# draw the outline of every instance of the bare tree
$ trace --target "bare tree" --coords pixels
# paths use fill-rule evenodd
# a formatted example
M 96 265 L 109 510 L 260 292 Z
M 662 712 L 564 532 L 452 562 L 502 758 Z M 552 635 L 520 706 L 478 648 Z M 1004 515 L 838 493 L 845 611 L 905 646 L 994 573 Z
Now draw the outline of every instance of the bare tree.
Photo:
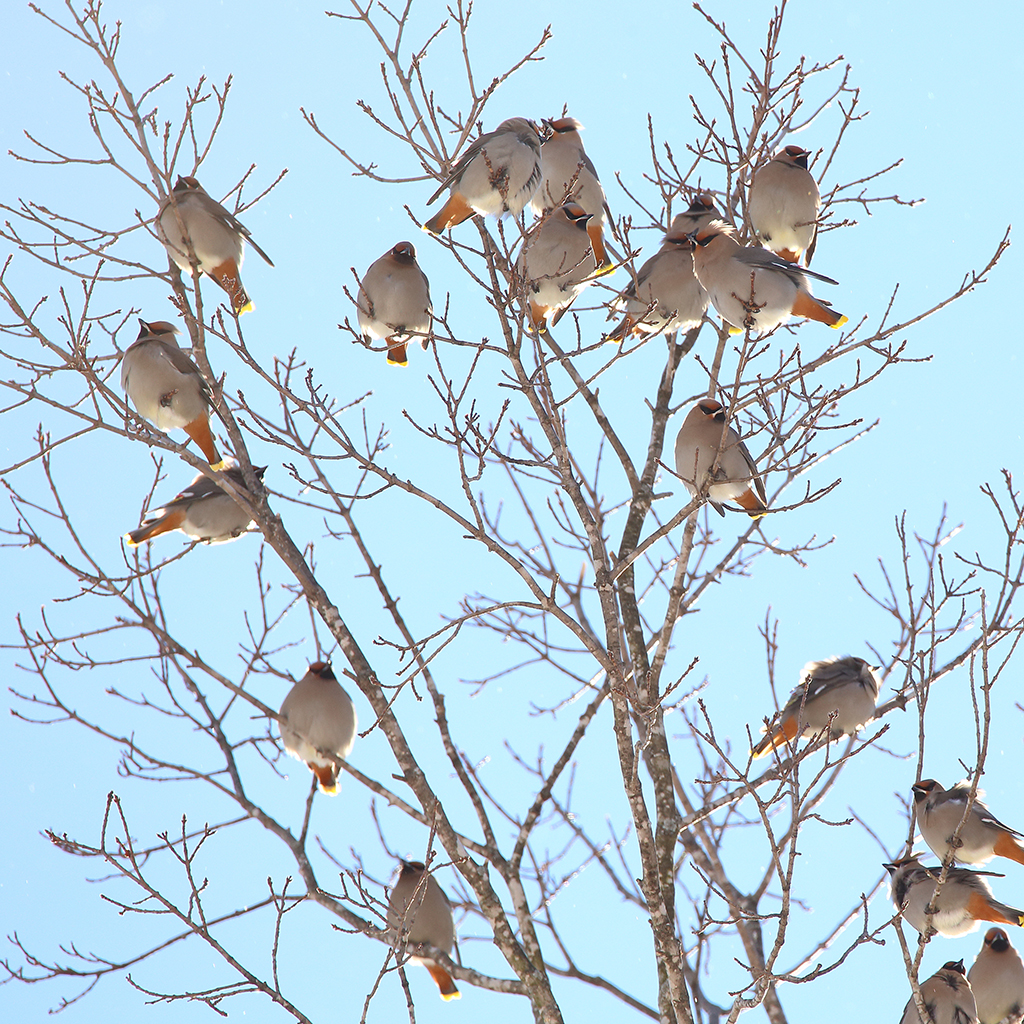
M 191 273 L 180 273 L 161 245 L 156 220 L 179 175 L 201 177 L 230 111 L 227 88 L 201 80 L 173 99 L 167 77 L 139 83 L 121 77 L 121 32 L 93 2 L 40 16 L 93 56 L 99 78 L 69 82 L 85 111 L 94 146 L 89 156 L 30 131 L 18 160 L 54 165 L 69 176 L 98 163 L 106 186 L 128 196 L 120 220 L 92 223 L 70 192 L 62 209 L 5 196 L 3 236 L 14 250 L 1 277 L 8 438 L 6 544 L 13 569 L 40 555 L 64 581 L 54 607 L 18 617 L 13 711 L 28 730 L 70 724 L 98 738 L 121 777 L 92 836 L 46 833 L 54 848 L 77 857 L 127 924 L 116 952 L 74 937 L 47 953 L 15 936 L 5 966 L 12 981 L 52 983 L 62 1008 L 116 975 L 159 1002 L 200 1002 L 221 1013 L 249 994 L 278 1005 L 281 1019 L 310 1020 L 297 961 L 315 944 L 342 962 L 356 943 L 377 950 L 378 976 L 343 976 L 372 1021 L 379 992 L 402 981 L 411 1021 L 422 990 L 386 931 L 387 891 L 398 855 L 416 854 L 449 892 L 464 943 L 455 961 L 433 948 L 471 1001 L 479 988 L 529 1006 L 535 1021 L 560 1022 L 584 991 L 603 1014 L 677 1022 L 734 1020 L 755 1007 L 782 1023 L 788 994 L 855 965 L 894 926 L 878 866 L 836 888 L 800 858 L 808 831 L 841 845 L 852 831 L 886 861 L 915 833 L 879 836 L 832 797 L 866 752 L 881 750 L 892 713 L 918 715 L 917 778 L 926 771 L 926 709 L 954 668 L 968 667 L 974 711 L 973 779 L 985 769 L 992 704 L 1020 637 L 1022 502 L 1009 477 L 985 488 L 995 532 L 985 548 L 945 555 L 957 527 L 944 519 L 923 534 L 901 519 L 880 579 L 860 586 L 889 629 L 849 641 L 879 665 L 885 688 L 875 721 L 858 737 L 783 745 L 766 765 L 748 752 L 773 698 L 749 712 L 749 735 L 724 735 L 705 705 L 704 647 L 704 619 L 732 616 L 728 595 L 774 559 L 813 569 L 821 538 L 782 539 L 778 516 L 843 495 L 829 460 L 875 427 L 852 414 L 850 398 L 900 366 L 913 373 L 906 332 L 983 282 L 1009 242 L 994 236 L 992 258 L 931 305 L 896 322 L 892 295 L 835 335 L 814 323 L 732 335 L 713 312 L 693 331 L 605 343 L 607 306 L 624 282 L 595 281 L 551 332 L 531 331 L 524 283 L 513 271 L 532 218 L 475 219 L 440 239 L 455 279 L 434 285 L 434 331 L 424 354 L 429 412 L 375 419 L 367 398 L 308 361 L 301 344 L 270 362 L 250 316 L 238 320 L 193 256 Z M 855 150 L 861 98 L 842 59 L 783 61 L 784 3 L 756 55 L 740 51 L 723 24 L 701 11 L 718 44 L 698 65 L 716 105 L 692 102 L 698 137 L 669 139 L 648 120 L 649 173 L 615 221 L 616 249 L 632 269 L 641 231 L 661 230 L 706 189 L 749 243 L 746 204 L 752 173 L 791 136 L 814 123 L 824 251 L 865 211 L 881 219 L 900 200 L 879 181 L 892 166 L 864 166 L 850 182 L 835 182 L 836 153 Z M 119 363 L 136 326 L 131 285 L 156 280 L 166 286 L 245 486 L 229 488 L 256 525 L 231 548 L 115 547 L 85 520 L 97 489 L 67 467 L 105 436 L 153 453 L 149 479 L 119 470 L 115 490 L 136 495 L 134 507 L 109 510 L 115 523 L 161 503 L 196 474 L 225 481 L 194 449 L 142 420 L 119 389 Z M 354 2 L 325 26 L 377 55 L 382 103 L 359 102 L 385 142 L 386 162 L 354 149 L 331 118 L 303 112 L 341 176 L 353 170 L 403 206 L 411 182 L 441 182 L 478 131 L 494 129 L 493 99 L 513 74 L 528 79 L 548 36 L 485 85 L 472 59 L 471 5 L 458 3 L 426 30 L 404 9 Z M 337 810 L 312 786 L 300 804 L 277 730 L 279 701 L 310 660 L 329 660 L 358 705 L 362 727 Z M 671 460 L 671 416 L 705 396 L 722 401 L 768 484 L 768 516 L 717 518 L 702 493 L 690 499 Z M 345 358 L 385 361 L 356 327 L 357 274 L 337 285 Z M 458 110 L 439 103 L 426 56 L 454 38 L 463 82 Z M 241 218 L 282 180 L 248 169 L 220 201 Z M 769 614 L 760 626 L 770 691 L 781 708 L 793 681 L 775 675 L 779 623 Z M 230 661 L 198 641 L 219 617 L 237 641 Z M 581 920 L 617 939 L 602 962 L 579 936 Z M 46 299 L 17 280 L 29 260 L 48 281 Z M 483 751 L 476 741 L 482 713 L 507 745 Z M 907 976 L 916 979 L 926 947 L 902 939 Z M 635 990 L 617 959 L 645 963 L 647 987 Z M 239 931 L 260 935 L 262 957 L 242 955 Z M 731 959 L 726 984 L 708 982 L 708 964 Z M 406 613 L 418 594 L 441 618 Z M 579 802 L 603 806 L 605 818 L 577 814 Z M 628 366 L 657 367 L 644 387 Z M 387 624 L 363 612 L 381 605 Z

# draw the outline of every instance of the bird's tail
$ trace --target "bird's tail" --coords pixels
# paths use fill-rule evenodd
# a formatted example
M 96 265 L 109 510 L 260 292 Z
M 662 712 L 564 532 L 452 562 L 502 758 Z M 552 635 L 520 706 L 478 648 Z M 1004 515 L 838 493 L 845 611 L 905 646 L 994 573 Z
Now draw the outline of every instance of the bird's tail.
M 184 426 L 185 431 L 196 443 L 212 466 L 218 464 L 221 460 L 217 452 L 211 432 L 208 414 L 203 414 Z
M 848 322 L 848 318 L 816 299 L 806 291 L 799 290 L 791 311 L 794 316 L 803 317 L 820 322 L 837 329 Z
M 457 988 L 454 981 L 448 972 L 440 965 L 433 961 L 424 961 L 424 965 L 428 970 L 438 987 L 441 997 L 446 1001 L 461 998 L 461 994 Z
M 407 343 L 403 341 L 395 342 L 389 339 L 388 344 L 387 361 L 389 365 L 407 366 L 408 362 L 407 353 Z
M 307 767 L 316 775 L 320 790 L 329 795 L 337 795 L 339 790 L 338 781 L 338 768 L 333 762 L 325 765 L 307 762 Z
M 1024 864 L 1024 850 L 1010 833 L 1002 833 L 996 841 L 994 848 L 994 853 L 998 856 L 1004 857 L 1012 860 L 1018 863 Z
M 423 228 L 435 235 L 439 235 L 448 228 L 455 226 L 474 215 L 474 211 L 458 193 L 452 193 L 440 211 L 423 224 Z
M 227 260 L 210 271 L 210 275 L 229 296 L 235 315 L 239 316 L 253 309 L 253 305 L 242 284 L 239 269 L 234 260 Z
M 770 731 L 753 747 L 751 752 L 754 758 L 760 758 L 784 743 L 793 740 L 796 736 L 797 723 L 795 718 L 784 718 L 775 728 Z
M 166 512 L 156 518 L 144 521 L 138 528 L 126 534 L 125 538 L 130 547 L 136 547 L 164 533 L 178 529 L 185 520 L 185 512 L 182 508 L 170 512 Z
M 980 892 L 972 893 L 968 901 L 968 911 L 975 919 L 1009 924 L 1024 927 L 1024 912 L 995 900 Z

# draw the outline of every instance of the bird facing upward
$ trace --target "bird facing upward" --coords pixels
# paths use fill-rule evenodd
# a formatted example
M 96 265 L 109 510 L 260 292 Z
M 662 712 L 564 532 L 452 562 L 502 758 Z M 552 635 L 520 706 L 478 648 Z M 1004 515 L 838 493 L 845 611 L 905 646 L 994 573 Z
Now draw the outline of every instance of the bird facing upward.
M 542 122 L 551 133 L 541 146 L 542 179 L 530 202 L 531 209 L 538 217 L 573 200 L 592 216 L 586 228 L 591 241 L 597 264 L 597 275 L 613 270 L 603 243 L 603 229 L 611 217 L 605 193 L 592 162 L 586 153 L 580 135 L 583 125 L 571 116 Z
M 140 317 L 140 333 L 124 354 L 121 365 L 121 385 L 140 414 L 161 430 L 182 429 L 195 441 L 212 466 L 220 461 L 211 432 L 209 414 L 211 398 L 210 388 L 196 365 L 180 348 L 175 338 L 180 331 L 170 323 L 163 321 L 144 322 Z

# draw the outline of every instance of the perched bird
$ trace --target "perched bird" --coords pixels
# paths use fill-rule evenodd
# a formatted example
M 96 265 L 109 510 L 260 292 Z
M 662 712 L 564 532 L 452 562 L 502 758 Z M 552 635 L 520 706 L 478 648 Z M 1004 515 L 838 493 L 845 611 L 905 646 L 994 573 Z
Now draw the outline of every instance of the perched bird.
M 209 543 L 225 542 L 236 538 L 247 530 L 252 521 L 250 515 L 233 497 L 207 476 L 199 474 L 187 488 L 166 504 L 152 511 L 139 527 L 125 535 L 129 546 L 135 547 L 164 533 L 179 530 L 192 539 Z M 226 466 L 221 475 L 243 494 L 253 500 L 247 489 L 241 469 L 236 465 Z M 260 480 L 267 467 L 253 469 Z
M 246 239 L 270 266 L 275 266 L 268 256 L 252 239 L 250 233 L 237 218 L 211 197 L 194 177 L 179 176 L 173 190 L 161 205 L 158 222 L 161 239 L 171 259 L 182 271 L 191 272 L 190 244 L 200 271 L 213 279 L 229 296 L 236 316 L 253 309 L 240 277 Z
M 124 354 L 121 365 L 121 385 L 141 415 L 162 430 L 181 428 L 195 441 L 212 466 L 220 461 L 210 429 L 209 413 L 211 394 L 208 384 L 195 363 L 181 350 L 174 336 L 181 332 L 169 322 L 161 321 L 146 322 L 140 319 L 140 333 Z
M 452 193 L 442 209 L 423 225 L 426 230 L 436 235 L 463 222 L 474 214 L 520 213 L 531 199 L 541 180 L 541 139 L 536 125 L 526 118 L 516 117 L 502 122 L 495 131 L 481 136 L 470 145 L 441 185 L 426 203 L 431 205 L 447 187 Z
M 544 120 L 543 124 L 552 132 L 541 147 L 542 179 L 530 202 L 531 208 L 538 217 L 571 201 L 579 204 L 591 217 L 587 229 L 596 259 L 599 275 L 614 269 L 607 256 L 603 241 L 603 231 L 606 223 L 612 220 L 606 197 L 594 166 L 584 149 L 579 132 L 584 126 L 571 116 L 553 120 Z
M 801 671 L 801 682 L 792 692 L 778 720 L 752 750 L 755 759 L 792 740 L 800 734 L 807 735 L 829 729 L 833 739 L 854 733 L 874 716 L 881 683 L 871 666 L 862 658 L 847 656 L 808 662 Z
M 963 959 L 955 962 L 949 961 L 938 971 L 920 985 L 920 994 L 928 1016 L 927 1022 L 923 1021 L 912 996 L 908 1002 L 901 1019 L 901 1024 L 978 1024 L 977 1009 L 971 983 L 966 976 Z
M 714 220 L 723 220 L 722 215 L 715 205 L 714 197 L 708 191 L 696 195 L 693 201 L 687 210 L 674 216 L 670 228 L 670 233 L 692 233 Z
M 360 284 L 358 295 L 358 321 L 363 335 L 367 340 L 385 339 L 388 346 L 387 362 L 391 364 L 407 366 L 407 343 L 414 336 L 423 334 L 422 345 L 426 349 L 432 318 L 428 279 L 416 262 L 416 250 L 412 243 L 403 240 L 369 266 Z
M 791 144 L 756 171 L 750 187 L 747 209 L 751 224 L 761 243 L 784 260 L 798 264 L 806 253 L 808 265 L 812 256 L 816 239 L 817 218 L 821 203 L 818 185 L 808 169 L 809 152 Z
M 1024 964 L 1003 930 L 999 928 L 991 928 L 986 933 L 983 945 L 968 974 L 977 1004 L 979 1024 L 997 1024 L 1007 1018 L 1018 1020 L 1024 1015 Z
M 673 229 L 665 236 L 660 249 L 642 265 L 635 280 L 621 294 L 615 305 L 616 309 L 626 311 L 623 320 L 607 337 L 612 341 L 620 341 L 629 333 L 640 335 L 689 329 L 701 322 L 708 305 L 707 293 L 697 280 L 693 268 L 693 244 L 688 232 Z
M 813 297 L 810 292 L 809 277 L 835 285 L 834 280 L 781 259 L 760 246 L 742 246 L 736 239 L 734 229 L 723 221 L 713 221 L 695 232 L 694 264 L 696 276 L 709 294 L 710 300 L 724 320 L 739 331 L 748 326 L 760 332 L 771 331 L 790 316 L 805 317 L 838 328 L 849 319 Z
M 591 216 L 578 204 L 570 201 L 544 217 L 528 236 L 516 267 L 516 279 L 523 284 L 528 301 L 530 320 L 534 329 L 540 333 L 555 325 L 582 290 L 593 281 L 597 269 L 591 241 L 586 229 Z
M 936 780 L 926 779 L 915 783 L 912 788 L 920 831 L 927 844 L 940 859 L 945 859 L 949 849 L 949 841 L 964 815 L 971 786 L 965 779 L 946 791 Z M 960 845 L 954 850 L 954 860 L 959 863 L 983 865 L 997 855 L 1024 864 L 1024 835 L 999 821 L 980 800 L 985 793 L 978 789 L 977 798 L 960 833 Z
M 334 675 L 330 663 L 318 661 L 311 664 L 305 675 L 294 684 L 282 703 L 279 714 L 280 733 L 286 752 L 305 763 L 317 778 L 321 791 L 334 796 L 338 791 L 338 766 L 336 758 L 347 758 L 354 743 L 357 727 L 357 718 L 352 700 Z
M 767 510 L 765 489 L 749 451 L 734 428 L 728 424 L 723 404 L 713 399 L 702 399 L 689 411 L 678 433 L 675 444 L 676 470 L 691 495 L 697 496 L 705 485 L 705 479 L 717 460 L 717 467 L 707 488 L 708 501 L 717 512 L 724 516 L 723 504 L 735 500 L 752 518 L 758 518 Z
M 387 916 L 388 927 L 392 934 L 392 943 L 398 948 L 403 938 L 411 945 L 424 943 L 435 947 L 450 955 L 454 944 L 455 934 L 453 918 L 448 898 L 422 862 L 407 862 L 403 860 L 399 877 L 390 894 Z M 426 967 L 437 985 L 441 996 L 446 1001 L 461 997 L 453 979 L 443 966 L 429 957 L 410 956 L 410 960 Z
M 931 919 L 931 929 L 947 937 L 953 937 L 975 931 L 982 920 L 1024 926 L 1024 912 L 995 900 L 988 884 L 979 872 L 954 867 L 949 869 L 948 876 L 938 895 L 935 912 Z M 891 895 L 896 906 L 906 921 L 919 932 L 924 932 L 927 908 L 933 899 L 941 868 L 929 868 L 921 865 L 917 856 L 912 856 L 884 866 L 891 874 Z

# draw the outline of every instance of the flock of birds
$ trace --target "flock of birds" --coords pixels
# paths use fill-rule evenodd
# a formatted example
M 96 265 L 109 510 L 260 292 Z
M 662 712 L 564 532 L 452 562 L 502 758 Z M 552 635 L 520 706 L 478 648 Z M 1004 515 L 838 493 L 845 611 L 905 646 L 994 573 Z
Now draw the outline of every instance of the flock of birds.
M 811 318 L 838 329 L 848 319 L 811 294 L 810 279 L 837 283 L 806 268 L 816 244 L 820 192 L 807 166 L 809 152 L 791 144 L 755 172 L 746 208 L 760 245 L 742 246 L 709 192 L 698 194 L 689 208 L 674 218 L 658 252 L 647 260 L 611 306 L 623 319 L 606 337 L 610 340 L 690 329 L 701 322 L 711 304 L 734 330 L 770 331 L 791 316 Z M 523 295 L 530 330 L 543 334 L 555 325 L 587 286 L 614 269 L 603 240 L 611 221 L 604 189 L 582 143 L 579 122 L 569 116 L 536 123 L 517 116 L 471 142 L 429 202 L 449 190 L 447 202 L 422 226 L 436 236 L 475 215 L 520 214 L 529 205 L 539 220 L 527 233 L 513 271 L 512 295 Z M 184 429 L 237 491 L 245 493 L 245 481 L 234 462 L 220 461 L 209 425 L 214 402 L 210 384 L 175 339 L 180 332 L 169 321 L 140 322 L 140 334 L 123 356 L 121 382 L 139 413 L 161 430 Z M 159 236 L 176 267 L 208 276 L 226 292 L 235 316 L 253 308 L 240 275 L 247 241 L 271 267 L 273 263 L 240 221 L 206 192 L 196 178 L 183 175 L 163 202 L 156 221 Z M 709 496 L 716 511 L 732 500 L 754 517 L 766 511 L 765 489 L 747 450 L 720 403 L 708 398 L 691 409 L 676 441 L 676 470 L 693 495 L 709 477 Z M 357 299 L 358 324 L 366 342 L 385 341 L 389 363 L 406 365 L 410 340 L 430 341 L 433 316 L 428 283 L 411 242 L 403 240 L 370 265 L 361 281 Z M 247 530 L 252 522 L 238 502 L 203 474 L 126 536 L 133 546 L 175 529 L 205 543 L 231 540 Z
M 793 315 L 838 328 L 848 320 L 811 294 L 810 279 L 837 283 L 807 268 L 816 245 L 820 193 L 807 165 L 809 152 L 790 144 L 755 171 L 745 209 L 760 245 L 743 246 L 706 191 L 674 218 L 659 250 L 645 262 L 610 306 L 623 319 L 606 336 L 609 341 L 694 328 L 713 306 L 733 331 L 770 331 Z M 513 117 L 471 143 L 429 202 L 450 191 L 444 206 L 422 226 L 436 236 L 475 215 L 518 215 L 529 206 L 538 218 L 524 238 L 512 275 L 512 295 L 522 297 L 528 329 L 542 335 L 555 326 L 585 288 L 614 267 L 603 239 L 611 220 L 605 193 L 580 138 L 581 125 L 569 116 L 537 124 Z M 177 328 L 165 321 L 141 322 L 140 335 L 123 356 L 121 383 L 140 415 L 162 430 L 183 429 L 230 488 L 248 494 L 237 462 L 220 459 L 209 421 L 214 402 L 211 385 L 176 340 Z M 273 266 L 238 219 L 207 194 L 195 177 L 180 177 L 157 216 L 158 233 L 172 261 L 183 271 L 199 270 L 226 291 L 236 317 L 253 308 L 240 276 L 246 240 Z M 703 495 L 721 515 L 730 502 L 754 518 L 767 512 L 766 491 L 749 452 L 721 402 L 707 397 L 690 408 L 674 443 L 677 473 L 692 496 Z M 874 669 L 859 657 L 809 662 L 789 700 L 751 752 L 757 758 L 808 735 L 850 736 L 873 718 L 881 685 Z M 996 900 L 982 872 L 951 865 L 940 885 L 941 867 L 926 867 L 913 855 L 889 865 L 892 899 L 905 920 L 918 931 L 954 937 L 976 929 L 981 921 L 1024 926 L 1024 913 Z M 1001 927 L 992 927 L 968 975 L 962 961 L 948 963 L 920 987 L 932 1024 L 992 1024 L 1024 1015 L 1024 965 Z M 358 726 L 354 705 L 326 662 L 315 662 L 286 696 L 278 716 L 285 751 L 307 764 L 324 793 L 337 793 L 339 762 L 350 754 Z M 364 340 L 386 342 L 388 363 L 406 365 L 411 340 L 428 344 L 433 323 L 429 287 L 412 243 L 403 240 L 373 263 L 361 280 L 356 307 Z M 969 783 L 945 790 L 932 779 L 912 787 L 923 839 L 944 862 L 981 865 L 998 855 L 1024 864 L 1024 836 L 1001 823 L 977 799 L 968 810 Z M 200 473 L 184 491 L 152 513 L 125 538 L 133 547 L 174 529 L 205 543 L 231 540 L 250 528 L 250 515 L 215 481 Z M 451 953 L 456 937 L 449 900 L 422 862 L 404 862 L 389 898 L 388 927 L 397 939 Z M 412 959 L 427 966 L 445 1000 L 460 995 L 447 969 L 427 955 Z M 913 998 L 907 1005 L 902 1024 L 920 1020 Z
M 983 920 L 997 925 L 1024 926 L 1024 912 L 996 899 L 985 877 L 993 874 L 956 865 L 983 866 L 996 856 L 1024 864 L 1024 836 L 997 819 L 981 800 L 982 790 L 971 803 L 971 784 L 964 780 L 946 791 L 935 779 L 917 781 L 912 788 L 919 833 L 942 863 L 926 867 L 918 854 L 884 865 L 891 875 L 891 896 L 897 911 L 918 933 L 954 937 L 975 931 Z M 789 755 L 800 738 L 852 735 L 874 718 L 881 680 L 865 660 L 851 656 L 808 663 L 781 712 L 765 727 L 765 735 L 751 750 L 755 759 L 781 747 Z M 948 963 L 920 986 L 930 1024 L 1017 1024 L 1024 1015 L 1024 964 L 1002 927 L 991 927 L 969 974 L 962 960 Z M 280 735 L 287 752 L 307 765 L 323 793 L 337 793 L 339 760 L 349 756 L 358 730 L 354 705 L 326 662 L 315 662 L 289 692 L 279 711 Z M 396 942 L 431 946 L 451 955 L 456 936 L 448 898 L 422 862 L 404 862 L 389 900 L 387 924 Z M 410 959 L 427 967 L 444 999 L 457 998 L 459 991 L 446 967 L 425 953 Z M 919 1024 L 920 1018 L 912 997 L 900 1024 Z

